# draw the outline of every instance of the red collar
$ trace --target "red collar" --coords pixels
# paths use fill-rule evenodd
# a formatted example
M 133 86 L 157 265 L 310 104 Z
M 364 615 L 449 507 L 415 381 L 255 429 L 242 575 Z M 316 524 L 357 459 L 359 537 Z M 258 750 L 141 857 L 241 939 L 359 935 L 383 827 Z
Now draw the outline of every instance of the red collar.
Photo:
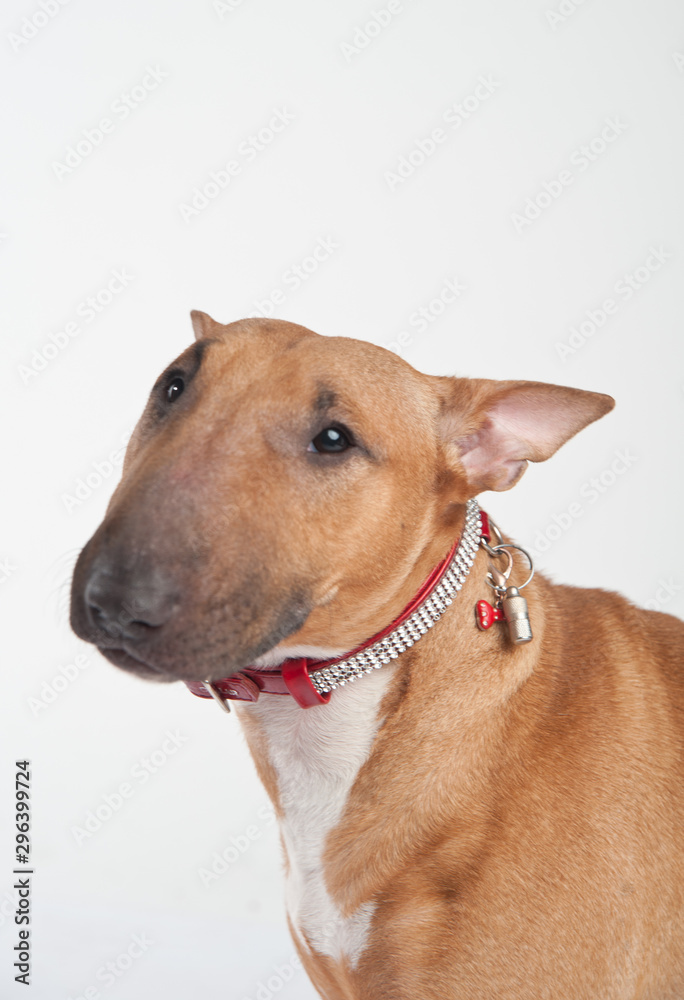
M 328 703 L 331 691 L 320 692 L 317 688 L 327 686 L 321 682 L 333 676 L 328 686 L 333 688 L 394 658 L 429 629 L 451 603 L 451 598 L 461 586 L 473 561 L 481 537 L 489 538 L 487 515 L 480 511 L 475 500 L 468 503 L 463 536 L 455 542 L 447 556 L 429 575 L 416 595 L 395 620 L 385 628 L 342 657 L 324 661 L 304 657 L 285 660 L 279 668 L 267 670 L 256 666 L 249 666 L 225 678 L 210 682 L 192 681 L 185 682 L 192 693 L 202 698 L 213 698 L 228 712 L 226 700 L 257 701 L 261 693 L 291 695 L 302 708 Z

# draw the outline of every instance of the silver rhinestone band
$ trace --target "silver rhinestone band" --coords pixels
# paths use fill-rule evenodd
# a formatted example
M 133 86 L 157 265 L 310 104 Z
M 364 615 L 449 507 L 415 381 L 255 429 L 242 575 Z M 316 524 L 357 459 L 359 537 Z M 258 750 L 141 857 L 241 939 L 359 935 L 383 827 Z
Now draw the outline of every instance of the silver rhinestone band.
M 441 616 L 462 586 L 474 561 L 481 535 L 480 509 L 476 499 L 467 501 L 464 530 L 457 549 L 438 585 L 419 606 L 409 618 L 384 638 L 357 654 L 327 667 L 311 672 L 310 677 L 312 684 L 318 693 L 324 694 L 388 663 L 421 639 Z

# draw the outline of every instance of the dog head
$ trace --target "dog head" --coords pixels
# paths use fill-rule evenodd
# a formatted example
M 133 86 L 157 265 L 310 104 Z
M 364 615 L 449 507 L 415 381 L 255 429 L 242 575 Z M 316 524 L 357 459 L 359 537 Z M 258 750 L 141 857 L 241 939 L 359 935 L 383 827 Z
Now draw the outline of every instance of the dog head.
M 71 627 L 117 665 L 149 678 L 195 680 L 228 676 L 283 644 L 349 649 L 392 619 L 426 573 L 449 548 L 462 523 L 465 500 L 485 490 L 510 489 L 530 461 L 543 461 L 574 433 L 613 408 L 613 399 L 601 394 L 532 382 L 500 382 L 423 375 L 391 352 L 359 340 L 326 337 L 282 320 L 250 319 L 223 326 L 201 313 L 191 314 L 197 339 L 157 380 L 127 449 L 123 474 L 100 527 L 81 552 L 72 581 Z

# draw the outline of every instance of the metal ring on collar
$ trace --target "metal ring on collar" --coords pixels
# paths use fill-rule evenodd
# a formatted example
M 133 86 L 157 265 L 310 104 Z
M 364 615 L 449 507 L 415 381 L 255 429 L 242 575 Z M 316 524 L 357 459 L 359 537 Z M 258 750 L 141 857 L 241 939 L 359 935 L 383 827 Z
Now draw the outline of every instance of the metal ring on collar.
M 513 559 L 511 554 L 506 550 L 501 549 L 498 551 L 492 548 L 492 553 L 497 557 L 506 556 L 508 560 L 508 564 L 504 571 L 500 572 L 491 565 L 485 582 L 499 594 L 504 594 L 508 583 L 508 578 L 513 567 Z
M 522 547 L 514 544 L 502 542 L 493 547 L 492 552 L 495 554 L 502 554 L 496 550 L 509 549 L 514 549 L 520 551 L 527 559 L 530 569 L 529 575 L 526 581 L 517 587 L 518 591 L 521 590 L 529 584 L 533 577 L 535 572 L 532 559 L 529 553 Z
M 489 517 L 489 527 L 492 534 L 496 536 L 497 542 L 493 548 L 482 535 L 480 538 L 480 543 L 490 556 L 497 556 L 501 554 L 495 550 L 503 544 L 503 536 L 500 530 L 494 521 Z

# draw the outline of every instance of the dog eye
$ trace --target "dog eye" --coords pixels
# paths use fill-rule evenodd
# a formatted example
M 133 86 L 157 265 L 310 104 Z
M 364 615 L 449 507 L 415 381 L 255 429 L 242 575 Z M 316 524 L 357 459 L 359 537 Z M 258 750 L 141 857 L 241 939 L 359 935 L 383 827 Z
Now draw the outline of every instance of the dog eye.
M 166 398 L 169 403 L 175 402 L 185 389 L 185 383 L 183 378 L 179 376 L 175 376 L 168 384 L 165 392 Z
M 348 433 L 337 427 L 331 426 L 320 432 L 309 444 L 308 449 L 310 451 L 321 453 L 336 453 L 344 451 L 353 445 Z

